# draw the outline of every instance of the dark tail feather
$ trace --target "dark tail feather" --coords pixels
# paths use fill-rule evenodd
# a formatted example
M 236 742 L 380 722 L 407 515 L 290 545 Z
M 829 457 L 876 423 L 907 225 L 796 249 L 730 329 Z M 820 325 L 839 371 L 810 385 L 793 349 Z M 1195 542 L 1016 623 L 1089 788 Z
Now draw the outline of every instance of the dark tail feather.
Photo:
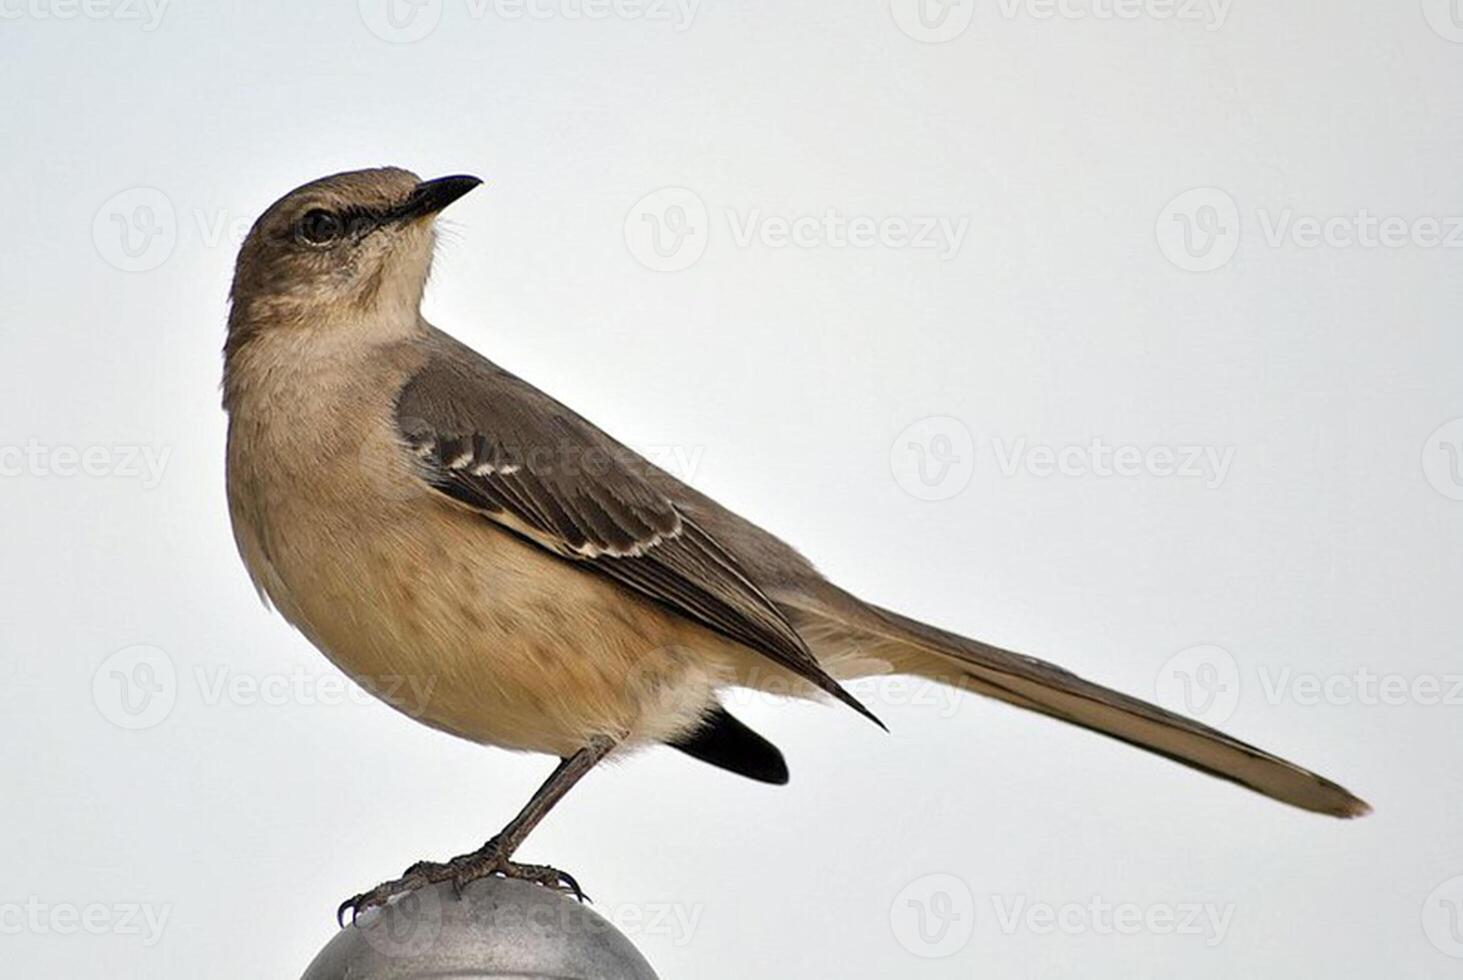
M 719 706 L 698 730 L 669 744 L 694 758 L 761 782 L 782 785 L 788 782 L 789 774 L 781 751 Z

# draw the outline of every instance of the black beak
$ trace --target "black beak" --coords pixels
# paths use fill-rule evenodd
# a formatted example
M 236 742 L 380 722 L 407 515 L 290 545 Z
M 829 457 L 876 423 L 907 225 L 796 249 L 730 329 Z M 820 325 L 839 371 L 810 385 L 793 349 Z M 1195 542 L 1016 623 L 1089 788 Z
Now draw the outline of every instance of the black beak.
M 410 220 L 436 214 L 483 183 L 479 177 L 464 175 L 455 175 L 422 182 L 416 186 L 405 202 L 392 213 L 391 217 L 396 220 Z

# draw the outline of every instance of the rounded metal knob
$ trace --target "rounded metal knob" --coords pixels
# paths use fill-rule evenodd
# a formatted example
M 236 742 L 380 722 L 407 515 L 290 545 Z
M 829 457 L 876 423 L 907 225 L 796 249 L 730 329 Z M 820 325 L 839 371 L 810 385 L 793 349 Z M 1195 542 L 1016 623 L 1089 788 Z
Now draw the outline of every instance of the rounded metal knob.
M 657 980 L 655 972 L 628 939 L 600 915 L 568 896 L 528 882 L 490 877 L 467 884 L 459 898 L 450 882 L 433 885 L 407 895 L 382 908 L 371 909 L 332 938 L 306 970 L 301 980 L 410 980 L 414 978 L 491 978 L 519 980 L 542 978 L 597 980 Z

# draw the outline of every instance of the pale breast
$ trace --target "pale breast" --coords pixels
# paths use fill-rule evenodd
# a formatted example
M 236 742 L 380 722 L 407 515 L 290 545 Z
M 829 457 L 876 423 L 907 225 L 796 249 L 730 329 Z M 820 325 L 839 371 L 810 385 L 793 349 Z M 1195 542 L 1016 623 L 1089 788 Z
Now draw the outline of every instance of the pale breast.
M 231 419 L 228 493 L 241 553 L 256 584 L 287 619 L 358 683 L 419 721 L 478 742 L 565 755 L 595 735 L 660 742 L 690 729 L 711 705 L 715 687 L 731 682 L 745 650 L 624 591 L 609 580 L 576 567 L 436 494 L 415 476 L 390 418 L 393 390 L 389 376 L 321 398 L 321 391 L 275 391 L 267 403 L 238 406 Z M 294 397 L 300 411 L 280 412 Z

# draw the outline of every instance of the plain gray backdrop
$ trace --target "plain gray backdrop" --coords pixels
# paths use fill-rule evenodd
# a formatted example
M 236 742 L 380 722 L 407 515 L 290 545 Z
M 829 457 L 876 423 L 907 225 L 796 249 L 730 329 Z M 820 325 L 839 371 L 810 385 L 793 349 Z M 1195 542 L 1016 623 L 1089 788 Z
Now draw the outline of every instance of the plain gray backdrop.
M 830 576 L 862 596 L 1190 712 L 1335 778 L 1377 807 L 1373 817 L 1344 823 L 1300 812 L 1090 734 L 1003 706 L 916 685 L 859 685 L 893 731 L 887 737 L 846 710 L 737 696 L 738 713 L 785 749 L 790 786 L 757 786 L 659 749 L 590 775 L 522 851 L 570 870 L 667 978 L 1455 976 L 1463 953 L 1463 664 L 1458 661 L 1463 540 L 1463 135 L 1463 10 L 1452 0 L 1339 3 L 1329 0 L 936 0 L 806 4 L 672 0 L 250 0 L 1 0 L 0 495 L 0 973 L 33 977 L 295 977 L 332 933 L 335 904 L 416 860 L 473 849 L 519 807 L 553 762 L 455 742 L 358 695 L 308 643 L 257 601 L 234 551 L 224 502 L 220 354 L 234 252 L 253 217 L 284 191 L 326 172 L 385 164 L 489 180 L 449 212 L 426 311 L 437 323 L 805 551 Z

